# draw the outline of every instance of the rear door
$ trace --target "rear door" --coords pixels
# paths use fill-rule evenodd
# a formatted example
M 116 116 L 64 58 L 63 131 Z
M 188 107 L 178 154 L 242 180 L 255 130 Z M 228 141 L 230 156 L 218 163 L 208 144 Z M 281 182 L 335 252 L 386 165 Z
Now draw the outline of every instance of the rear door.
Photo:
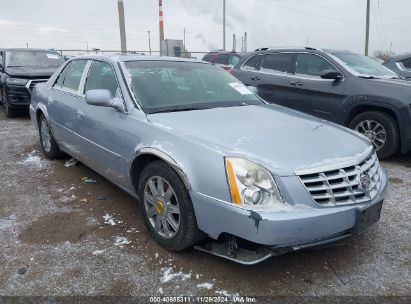
M 77 111 L 79 105 L 82 101 L 82 97 L 80 91 L 80 85 L 84 77 L 84 72 L 85 68 L 88 63 L 88 60 L 74 60 L 67 64 L 67 65 L 62 71 L 50 91 L 50 95 L 48 99 L 49 105 L 49 114 L 50 120 L 55 137 L 59 144 L 70 152 L 73 156 L 78 157 L 79 153 L 78 138 Z
M 96 60 L 92 62 L 85 81 L 82 100 L 79 104 L 77 121 L 78 125 L 78 130 L 81 140 L 82 161 L 94 168 L 117 184 L 126 185 L 125 176 L 126 167 L 125 152 L 125 133 L 133 128 L 132 123 L 128 119 L 127 114 L 111 108 L 90 105 L 85 102 L 84 94 L 89 90 L 104 89 L 110 91 L 113 97 L 123 99 L 118 83 L 116 75 L 110 63 L 103 61 Z
M 280 52 L 278 53 L 265 54 L 258 72 L 250 79 L 258 89 L 258 94 L 265 100 L 269 102 L 283 105 L 286 104 L 289 98 L 290 92 L 293 88 L 290 87 L 291 67 L 292 60 L 294 55 L 291 53 Z
M 345 79 L 337 80 L 323 79 L 319 76 L 326 70 L 338 70 L 331 62 L 318 54 L 308 53 L 297 53 L 295 63 L 295 75 L 291 79 L 290 83 L 293 88 L 288 104 L 285 105 L 321 118 L 336 122 L 341 113 L 344 109 L 342 105 L 345 98 Z

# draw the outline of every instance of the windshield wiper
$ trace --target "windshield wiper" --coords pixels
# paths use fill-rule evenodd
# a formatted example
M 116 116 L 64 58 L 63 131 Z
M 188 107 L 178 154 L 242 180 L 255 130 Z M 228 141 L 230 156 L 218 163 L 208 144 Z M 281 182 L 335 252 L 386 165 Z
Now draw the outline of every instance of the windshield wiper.
M 175 108 L 170 108 L 157 110 L 153 111 L 153 115 L 155 113 L 161 113 L 174 112 L 187 111 L 198 110 L 207 109 L 203 107 L 173 107 Z
M 369 75 L 361 75 L 357 77 L 359 77 L 365 79 L 380 79 L 380 78 L 375 76 Z

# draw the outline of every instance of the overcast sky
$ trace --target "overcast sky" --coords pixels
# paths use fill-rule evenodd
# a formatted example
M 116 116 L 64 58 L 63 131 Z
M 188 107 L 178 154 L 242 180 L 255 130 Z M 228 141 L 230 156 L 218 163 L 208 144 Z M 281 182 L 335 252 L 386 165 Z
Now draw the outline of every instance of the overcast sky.
M 241 37 L 246 30 L 248 34 L 248 51 L 258 47 L 279 46 L 304 46 L 308 44 L 313 47 L 346 49 L 362 53 L 364 48 L 366 0 L 227 0 L 227 48 L 232 48 L 232 34 L 237 33 L 237 49 L 241 49 Z M 85 49 L 87 40 L 90 48 L 113 49 L 120 49 L 117 7 L 117 0 L 0 0 L 0 47 L 25 47 L 27 42 L 30 47 L 65 49 Z M 163 0 L 166 39 L 183 39 L 183 29 L 186 28 L 186 44 L 189 51 L 206 51 L 222 47 L 222 0 Z M 391 42 L 396 53 L 411 52 L 411 0 L 372 0 L 371 17 L 370 50 L 389 50 Z M 152 48 L 158 50 L 158 0 L 124 0 L 128 50 L 148 50 L 148 30 L 151 30 Z

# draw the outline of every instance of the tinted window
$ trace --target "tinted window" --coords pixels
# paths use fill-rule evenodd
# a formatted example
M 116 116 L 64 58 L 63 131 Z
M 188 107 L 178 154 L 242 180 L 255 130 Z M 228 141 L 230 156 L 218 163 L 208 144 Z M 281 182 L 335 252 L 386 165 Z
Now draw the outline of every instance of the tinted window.
M 80 88 L 79 87 L 84 68 L 87 63 L 87 60 L 74 60 L 76 61 L 72 61 L 66 69 L 67 70 L 65 74 L 64 80 L 61 86 L 64 88 L 76 91 Z
M 317 76 L 319 77 L 325 70 L 335 70 L 335 69 L 328 61 L 321 57 L 316 55 L 310 54 L 299 54 L 297 58 L 296 67 L 296 74 L 304 75 Z
M 404 67 L 408 70 L 411 70 L 411 58 L 408 58 L 401 61 L 401 62 Z
M 257 55 L 252 57 L 241 67 L 245 70 L 256 70 L 258 64 L 261 56 L 259 55 Z
M 212 54 L 208 54 L 204 56 L 202 60 L 207 62 L 211 62 L 211 60 L 213 56 Z
M 215 61 L 216 64 L 219 64 L 228 65 L 228 60 L 229 62 L 230 55 L 226 54 L 219 54 L 217 57 L 217 59 Z
M 234 66 L 240 61 L 240 57 L 235 55 L 231 55 L 233 56 L 230 56 L 230 59 L 228 65 L 233 66 Z
M 114 73 L 110 65 L 110 64 L 104 62 L 98 61 L 94 61 L 89 71 L 85 85 L 84 91 L 87 92 L 88 90 L 103 89 L 109 90 L 112 94 L 112 96 L 116 96 L 118 87 L 117 81 Z
M 293 55 L 294 54 L 286 53 L 280 53 L 276 54 L 273 54 L 265 55 L 263 60 L 262 67 L 263 69 L 268 70 L 274 71 L 285 72 L 289 71 L 290 66 Z

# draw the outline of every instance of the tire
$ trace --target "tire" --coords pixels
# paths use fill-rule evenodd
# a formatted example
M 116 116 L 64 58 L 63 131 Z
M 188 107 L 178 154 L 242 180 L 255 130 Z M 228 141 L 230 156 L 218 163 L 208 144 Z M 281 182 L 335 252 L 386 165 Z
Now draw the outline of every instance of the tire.
M 178 252 L 191 247 L 201 239 L 202 233 L 198 229 L 194 210 L 192 204 L 191 199 L 185 186 L 178 174 L 168 165 L 162 161 L 154 161 L 146 166 L 143 170 L 140 176 L 138 190 L 140 207 L 143 214 L 145 224 L 150 234 L 159 245 L 168 250 Z M 162 187 L 164 195 L 156 195 Z M 170 221 L 169 215 L 174 219 Z M 164 226 L 168 226 L 168 231 Z M 158 182 L 162 179 L 162 183 Z
M 365 135 L 372 141 L 375 148 L 380 159 L 384 159 L 390 157 L 398 151 L 400 142 L 398 126 L 396 120 L 390 115 L 386 113 L 378 111 L 369 111 L 367 112 L 363 112 L 352 119 L 348 126 L 352 129 L 357 131 Z
M 15 109 L 8 103 L 6 95 L 4 91 L 3 90 L 2 97 L 2 103 L 3 109 L 5 113 L 8 118 L 12 118 L 15 117 L 18 113 L 19 112 Z
M 40 142 L 43 153 L 47 158 L 52 160 L 64 156 L 64 154 L 60 149 L 53 136 L 48 122 L 44 114 L 41 114 L 38 120 L 39 128 L 39 130 Z

